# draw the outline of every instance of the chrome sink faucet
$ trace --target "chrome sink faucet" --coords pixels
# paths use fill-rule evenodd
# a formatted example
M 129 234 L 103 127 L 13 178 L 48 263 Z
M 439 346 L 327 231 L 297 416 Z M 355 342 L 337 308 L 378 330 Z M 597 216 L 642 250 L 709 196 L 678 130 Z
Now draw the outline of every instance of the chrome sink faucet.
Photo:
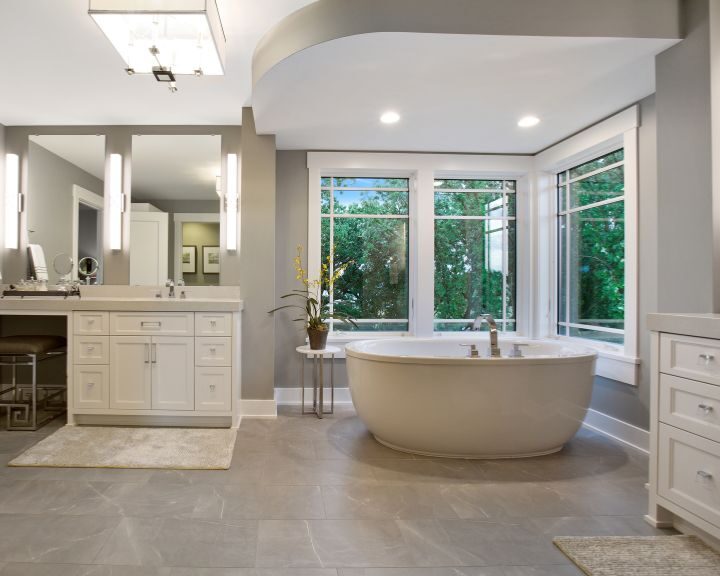
M 175 287 L 174 283 L 171 279 L 167 279 L 165 286 L 170 289 L 169 290 L 168 294 L 168 298 L 175 298 Z
M 477 317 L 474 322 L 472 328 L 473 331 L 480 331 L 482 326 L 483 322 L 487 323 L 489 327 L 490 342 L 489 353 L 490 357 L 501 357 L 501 352 L 498 343 L 498 335 L 497 326 L 495 320 L 491 314 L 482 314 Z

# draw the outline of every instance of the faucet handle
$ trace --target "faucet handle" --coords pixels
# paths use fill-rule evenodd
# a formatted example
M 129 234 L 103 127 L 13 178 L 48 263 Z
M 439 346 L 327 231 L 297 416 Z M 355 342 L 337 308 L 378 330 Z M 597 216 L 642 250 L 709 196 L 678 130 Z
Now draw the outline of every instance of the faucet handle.
M 178 280 L 176 286 L 181 287 L 186 285 L 184 280 L 183 279 L 179 279 L 181 280 Z
M 512 345 L 513 346 L 512 350 L 508 353 L 508 357 L 513 358 L 522 358 L 523 356 L 522 352 L 521 347 L 526 347 L 530 345 L 527 343 L 521 343 L 513 342 Z
M 167 287 L 174 287 L 174 283 L 173 280 L 169 279 L 167 279 L 165 285 Z
M 468 356 L 472 358 L 479 357 L 479 353 L 476 344 L 460 344 L 461 347 L 469 347 Z

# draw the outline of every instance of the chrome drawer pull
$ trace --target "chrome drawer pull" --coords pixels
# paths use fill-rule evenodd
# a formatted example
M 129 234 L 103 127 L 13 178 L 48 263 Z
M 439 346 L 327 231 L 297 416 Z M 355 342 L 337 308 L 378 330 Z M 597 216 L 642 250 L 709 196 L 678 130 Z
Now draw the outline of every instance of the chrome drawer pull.
M 708 480 L 712 479 L 713 475 L 710 473 L 703 470 L 698 470 L 697 472 L 697 476 L 704 480 Z
M 706 365 L 715 360 L 715 356 L 711 354 L 702 353 L 698 355 L 700 359 L 704 360 Z
M 210 390 L 213 391 L 215 390 L 216 386 L 215 384 L 211 384 L 210 386 Z
M 709 405 L 702 403 L 698 405 L 698 408 L 704 411 L 705 415 L 709 415 L 714 409 L 713 405 Z
M 217 323 L 217 321 L 215 320 L 211 320 L 210 323 L 212 327 L 215 327 Z
M 89 387 L 87 388 L 90 388 L 94 386 L 96 384 L 93 382 L 88 382 L 87 386 Z
M 161 322 L 159 321 L 142 321 L 141 323 L 141 327 L 144 328 L 158 328 L 158 330 L 161 326 Z
M 88 347 L 87 345 L 87 350 L 90 352 L 94 350 L 96 348 L 93 346 L 89 345 Z
M 213 355 L 214 353 L 215 355 L 216 349 L 215 347 L 211 347 L 210 350 L 210 351 Z

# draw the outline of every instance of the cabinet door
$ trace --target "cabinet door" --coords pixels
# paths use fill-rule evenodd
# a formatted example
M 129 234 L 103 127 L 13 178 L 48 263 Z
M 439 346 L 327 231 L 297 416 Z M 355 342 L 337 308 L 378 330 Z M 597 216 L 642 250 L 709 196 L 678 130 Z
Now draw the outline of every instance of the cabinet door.
M 169 337 L 153 336 L 152 341 L 151 359 L 152 365 L 152 408 L 160 410 L 194 410 L 194 337 Z
M 107 409 L 109 406 L 108 394 L 109 390 L 108 377 L 108 366 L 104 365 L 76 365 L 74 368 L 74 400 L 75 408 L 82 409 Z
M 110 408 L 131 410 L 148 409 L 152 408 L 151 393 L 151 337 L 111 336 L 110 341 Z

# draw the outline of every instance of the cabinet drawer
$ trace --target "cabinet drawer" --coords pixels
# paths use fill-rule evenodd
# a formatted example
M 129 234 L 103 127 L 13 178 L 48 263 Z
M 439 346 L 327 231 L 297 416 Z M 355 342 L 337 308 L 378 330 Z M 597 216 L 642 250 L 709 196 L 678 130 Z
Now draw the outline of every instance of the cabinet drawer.
M 660 420 L 666 423 L 708 438 L 715 441 L 720 442 L 720 387 L 661 373 L 660 378 L 659 404 L 660 410 Z
M 109 336 L 77 336 L 74 338 L 73 359 L 75 364 L 107 364 L 109 361 Z
M 74 399 L 75 408 L 96 409 L 105 409 L 109 408 L 109 373 L 107 365 L 89 365 L 85 366 L 75 366 L 73 383 Z
M 701 381 L 713 384 L 720 385 L 720 340 L 668 334 L 662 333 L 660 341 L 660 371 L 665 373 Z
M 200 411 L 230 411 L 232 406 L 231 399 L 231 368 L 227 367 L 197 367 L 195 375 L 195 410 Z
M 232 339 L 228 337 L 199 337 L 195 339 L 195 364 L 198 366 L 231 366 L 231 359 L 232 355 L 231 344 Z
M 659 430 L 659 487 L 658 491 L 660 495 L 711 523 L 720 527 L 720 444 L 661 423 Z
M 77 312 L 73 314 L 74 320 L 74 333 L 81 335 L 107 335 L 109 332 L 109 312 Z
M 232 336 L 232 314 L 228 313 L 196 313 L 196 332 L 196 336 Z
M 194 332 L 194 315 L 190 313 L 159 313 L 155 314 L 141 313 L 112 313 L 110 317 L 110 335 L 144 335 L 149 334 L 181 336 L 192 336 Z

